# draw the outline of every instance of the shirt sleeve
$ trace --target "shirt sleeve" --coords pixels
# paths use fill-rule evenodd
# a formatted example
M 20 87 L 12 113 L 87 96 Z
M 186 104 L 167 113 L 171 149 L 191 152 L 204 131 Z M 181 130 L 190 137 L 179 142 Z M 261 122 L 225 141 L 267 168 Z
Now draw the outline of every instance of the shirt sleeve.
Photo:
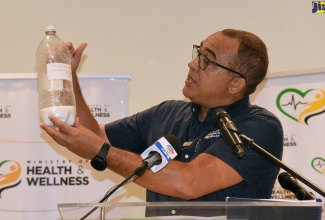
M 148 132 L 151 126 L 151 122 L 157 109 L 157 105 L 153 107 L 146 110 L 133 115 L 113 122 L 105 125 L 105 131 L 108 138 L 112 146 L 122 149 L 134 152 L 139 154 L 145 150 L 148 145 Z

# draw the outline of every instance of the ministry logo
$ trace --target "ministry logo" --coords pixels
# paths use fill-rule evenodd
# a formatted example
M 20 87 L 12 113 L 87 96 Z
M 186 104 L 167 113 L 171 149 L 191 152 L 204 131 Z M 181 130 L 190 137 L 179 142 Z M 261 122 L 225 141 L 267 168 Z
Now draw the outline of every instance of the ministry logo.
M 295 88 L 289 88 L 280 92 L 276 100 L 276 104 L 278 109 L 285 115 L 289 118 L 299 123 L 303 124 L 308 125 L 308 122 L 311 118 L 319 116 L 325 112 L 325 91 L 321 89 L 309 89 L 305 91 L 301 91 Z
M 319 157 L 317 157 L 313 159 L 311 163 L 312 164 L 312 168 L 319 173 L 323 174 L 324 176 L 325 174 L 325 158 Z
M 16 161 L 9 160 L 5 160 L 1 162 L 0 163 L 0 199 L 1 197 L 1 193 L 5 190 L 16 187 L 17 186 L 21 183 L 21 165 Z

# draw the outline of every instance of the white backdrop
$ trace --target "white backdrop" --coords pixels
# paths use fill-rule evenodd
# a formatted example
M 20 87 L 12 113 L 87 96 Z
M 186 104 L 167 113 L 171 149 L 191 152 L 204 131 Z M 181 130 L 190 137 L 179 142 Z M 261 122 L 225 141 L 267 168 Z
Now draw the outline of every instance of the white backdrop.
M 37 81 L 34 74 L 8 74 L 0 80 L 0 185 L 0 219 L 29 219 L 33 220 L 42 219 L 58 219 L 57 203 L 75 203 L 96 202 L 100 200 L 109 188 L 122 181 L 121 177 L 108 171 L 98 172 L 91 168 L 89 161 L 78 157 L 57 144 L 43 131 L 39 127 Z M 85 99 L 96 119 L 101 123 L 106 123 L 126 116 L 128 107 L 128 87 L 130 76 L 104 76 L 98 77 L 92 76 L 90 77 L 80 77 L 80 83 Z M 121 189 L 114 196 L 113 201 L 120 202 L 126 199 L 126 190 Z
M 253 103 L 264 107 L 276 114 L 282 123 L 284 131 L 284 147 L 283 162 L 290 167 L 306 178 L 311 181 L 324 190 L 325 182 L 325 137 L 324 133 L 325 129 L 325 73 L 311 73 L 307 75 L 281 77 L 271 78 L 264 80 L 251 100 Z M 292 198 L 290 193 L 284 191 L 277 182 L 273 196 L 276 198 Z M 298 180 L 301 185 L 308 189 L 320 198 L 324 199 L 317 193 Z

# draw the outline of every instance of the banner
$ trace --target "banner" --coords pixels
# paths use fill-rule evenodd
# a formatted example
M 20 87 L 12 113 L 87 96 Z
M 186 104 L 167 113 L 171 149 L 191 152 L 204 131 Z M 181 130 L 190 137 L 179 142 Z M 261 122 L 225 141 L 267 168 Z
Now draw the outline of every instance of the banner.
M 0 219 L 15 219 L 32 220 L 43 219 L 52 220 L 61 219 L 57 207 L 58 203 L 81 203 L 98 202 L 110 188 L 122 181 L 121 177 L 107 170 L 102 173 L 91 168 L 90 161 L 79 157 L 70 152 L 65 148 L 55 143 L 39 126 L 38 96 L 36 75 L 30 74 L 1 74 L 0 85 L 0 189 Z M 79 77 L 80 85 L 85 99 L 92 113 L 99 123 L 107 123 L 126 116 L 128 108 L 128 90 L 129 76 L 95 76 L 93 77 Z M 127 197 L 125 190 L 121 189 L 116 193 L 111 201 L 120 202 Z
M 251 98 L 252 103 L 262 106 L 274 113 L 279 118 L 282 123 L 284 131 L 284 147 L 283 162 L 291 168 L 324 190 L 325 182 L 325 89 L 325 73 L 319 73 L 317 74 L 310 74 L 284 77 L 270 78 L 265 80 L 258 88 L 257 92 Z M 296 199 L 293 193 L 282 189 L 277 181 L 273 191 L 273 198 L 292 199 Z M 322 198 L 319 194 L 314 191 L 298 180 L 299 184 L 316 195 L 317 198 Z

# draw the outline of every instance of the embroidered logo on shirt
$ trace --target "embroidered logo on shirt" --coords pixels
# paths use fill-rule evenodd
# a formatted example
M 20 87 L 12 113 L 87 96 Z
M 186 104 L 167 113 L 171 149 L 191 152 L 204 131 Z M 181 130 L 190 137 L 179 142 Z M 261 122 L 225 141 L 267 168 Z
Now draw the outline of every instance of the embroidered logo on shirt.
M 220 133 L 221 134 L 219 129 L 214 131 L 213 131 L 207 134 L 204 138 L 204 139 L 208 139 L 216 137 L 220 137 Z

